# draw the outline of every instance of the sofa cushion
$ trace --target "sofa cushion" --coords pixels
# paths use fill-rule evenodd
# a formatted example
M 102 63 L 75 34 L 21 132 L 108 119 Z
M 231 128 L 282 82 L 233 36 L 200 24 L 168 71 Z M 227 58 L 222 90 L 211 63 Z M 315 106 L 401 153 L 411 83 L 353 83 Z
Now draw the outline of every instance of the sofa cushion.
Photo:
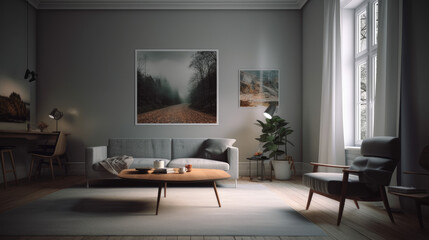
M 185 158 L 200 158 L 202 157 L 202 153 L 204 149 L 204 142 L 208 139 L 206 138 L 176 138 L 172 139 L 172 158 L 170 159 Z
M 127 155 L 132 156 L 135 158 L 152 158 L 171 159 L 171 138 L 159 139 L 153 138 L 155 139 L 109 139 L 108 154 L 109 158 L 110 156 Z
M 192 164 L 192 168 L 216 169 L 227 171 L 229 170 L 229 165 L 228 163 L 214 160 L 210 160 L 201 158 L 177 158 L 179 159 L 174 159 L 169 162 L 168 167 L 176 168 L 183 167 L 188 164 Z
M 134 158 L 134 162 L 130 165 L 130 168 L 153 168 L 154 166 L 154 161 L 159 160 L 163 160 L 164 162 L 164 166 L 167 166 L 170 161 L 171 160 L 166 159 L 154 158 Z
M 341 194 L 342 186 L 342 182 L 343 174 L 341 173 L 314 172 L 312 173 L 307 173 L 303 175 L 303 179 L 302 181 L 304 185 L 316 191 L 328 194 L 337 195 Z M 350 196 L 370 196 L 374 193 L 368 188 L 365 183 L 359 182 L 359 177 L 355 175 L 349 175 L 349 179 L 347 195 Z
M 233 139 L 219 138 L 215 139 L 207 139 L 204 143 L 204 148 L 203 157 L 207 159 L 209 159 L 228 162 L 227 161 L 227 155 L 226 151 L 228 147 L 233 145 L 232 144 L 237 140 Z

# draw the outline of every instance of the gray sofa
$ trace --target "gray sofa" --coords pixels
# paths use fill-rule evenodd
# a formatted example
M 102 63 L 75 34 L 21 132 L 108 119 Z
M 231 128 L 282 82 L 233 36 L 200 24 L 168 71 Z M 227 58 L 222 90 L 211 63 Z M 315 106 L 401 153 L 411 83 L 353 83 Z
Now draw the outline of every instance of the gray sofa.
M 99 162 L 109 157 L 126 155 L 131 156 L 135 159 L 129 168 L 138 168 L 153 167 L 154 160 L 164 160 L 166 167 L 183 167 L 187 164 L 192 164 L 193 168 L 200 168 L 219 169 L 224 170 L 230 174 L 232 179 L 235 179 L 235 185 L 237 183 L 239 168 L 239 149 L 231 145 L 236 141 L 235 139 L 219 138 L 155 138 L 151 139 L 147 138 L 135 139 L 109 139 L 107 146 L 86 147 L 86 154 L 85 166 L 87 182 L 88 187 L 90 180 L 101 179 L 114 179 L 119 177 L 110 173 L 101 166 Z

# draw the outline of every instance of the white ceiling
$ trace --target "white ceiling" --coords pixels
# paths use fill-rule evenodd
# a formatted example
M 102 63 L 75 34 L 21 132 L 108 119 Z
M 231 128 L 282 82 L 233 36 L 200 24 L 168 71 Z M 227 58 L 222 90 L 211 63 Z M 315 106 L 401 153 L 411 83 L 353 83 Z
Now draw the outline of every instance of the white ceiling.
M 301 9 L 308 0 L 26 0 L 37 9 L 107 9 L 139 9 L 156 10 L 160 9 L 169 10 L 179 9 L 198 10 L 204 9 L 209 10 L 223 9 L 226 10 L 269 10 Z

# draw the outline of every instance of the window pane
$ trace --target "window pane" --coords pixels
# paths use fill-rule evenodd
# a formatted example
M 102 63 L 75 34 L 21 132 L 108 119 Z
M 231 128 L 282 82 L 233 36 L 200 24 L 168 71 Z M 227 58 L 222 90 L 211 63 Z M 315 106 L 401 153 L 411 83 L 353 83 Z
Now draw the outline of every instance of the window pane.
M 376 54 L 373 58 L 374 69 L 373 74 L 373 84 L 374 88 L 376 86 L 377 76 L 377 56 Z
M 361 140 L 365 139 L 368 135 L 368 114 L 367 110 L 368 88 L 368 66 L 367 62 L 363 62 L 357 65 L 357 75 L 359 87 L 358 92 L 358 114 L 357 112 L 358 119 L 357 126 L 359 138 L 359 140 Z
M 378 33 L 378 2 L 377 0 L 375 3 L 374 1 L 373 7 L 374 11 L 374 15 L 373 20 L 374 18 L 373 24 L 374 22 L 373 30 L 373 34 L 374 38 L 373 41 L 373 45 L 377 45 Z
M 360 110 L 359 108 L 360 116 L 360 140 L 367 138 L 367 128 L 368 130 L 367 123 L 367 105 L 365 104 L 360 104 Z
M 363 51 L 367 49 L 367 11 L 365 10 L 358 14 L 358 37 L 357 41 L 358 43 L 358 53 Z
M 366 102 L 367 100 L 368 81 L 367 80 L 368 76 L 367 75 L 368 71 L 367 70 L 367 63 L 365 62 L 358 65 L 358 76 L 360 87 L 360 102 Z

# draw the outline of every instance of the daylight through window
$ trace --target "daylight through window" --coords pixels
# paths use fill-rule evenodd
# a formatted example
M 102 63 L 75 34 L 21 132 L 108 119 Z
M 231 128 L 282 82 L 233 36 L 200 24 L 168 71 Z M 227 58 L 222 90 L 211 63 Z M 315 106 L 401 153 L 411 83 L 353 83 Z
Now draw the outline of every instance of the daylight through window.
M 372 0 L 368 0 L 355 9 L 355 90 L 356 88 L 355 99 L 356 108 L 355 117 L 355 143 L 359 146 L 363 139 L 373 136 L 373 126 L 374 112 L 373 107 L 375 90 L 376 76 L 377 47 L 378 27 L 378 1 Z

